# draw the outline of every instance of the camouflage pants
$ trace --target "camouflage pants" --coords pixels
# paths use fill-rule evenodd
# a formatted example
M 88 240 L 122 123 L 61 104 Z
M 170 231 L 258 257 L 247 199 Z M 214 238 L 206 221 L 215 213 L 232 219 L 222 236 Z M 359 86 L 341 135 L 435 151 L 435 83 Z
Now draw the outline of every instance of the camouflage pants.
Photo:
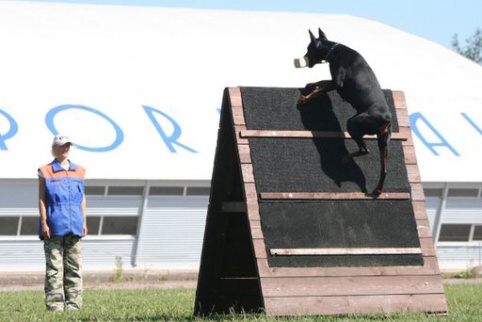
M 60 237 L 54 237 L 44 240 L 44 249 L 46 261 L 45 292 L 45 302 L 47 309 L 52 311 L 77 310 L 81 309 L 82 305 L 82 276 L 81 269 L 82 265 L 81 246 L 81 238 L 71 235 Z

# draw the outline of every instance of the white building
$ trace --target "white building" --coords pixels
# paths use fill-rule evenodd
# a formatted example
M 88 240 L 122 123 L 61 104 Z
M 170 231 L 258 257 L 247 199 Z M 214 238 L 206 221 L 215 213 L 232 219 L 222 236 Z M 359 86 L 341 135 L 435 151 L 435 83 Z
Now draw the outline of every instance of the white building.
M 481 263 L 482 241 L 482 156 L 482 67 L 439 45 L 380 23 L 344 15 L 237 12 L 137 7 L 18 2 L 0 2 L 0 270 L 21 269 L 42 270 L 44 266 L 42 244 L 37 237 L 37 168 L 51 160 L 50 147 L 53 134 L 66 133 L 77 143 L 70 157 L 87 168 L 87 197 L 90 235 L 84 239 L 84 269 L 113 268 L 117 257 L 133 266 L 171 268 L 184 267 L 197 268 L 199 264 L 222 95 L 225 86 L 303 87 L 305 83 L 330 77 L 327 65 L 300 70 L 293 68 L 293 58 L 303 55 L 309 40 L 307 29 L 321 27 L 329 37 L 361 52 L 374 69 L 383 87 L 405 92 L 430 219 L 441 268 L 462 270 Z

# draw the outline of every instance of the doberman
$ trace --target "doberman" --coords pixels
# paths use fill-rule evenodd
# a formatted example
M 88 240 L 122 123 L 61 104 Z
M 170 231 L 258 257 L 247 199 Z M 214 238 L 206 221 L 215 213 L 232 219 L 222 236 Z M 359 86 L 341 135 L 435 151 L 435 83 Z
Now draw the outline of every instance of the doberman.
M 332 79 L 307 84 L 305 89 L 311 91 L 306 95 L 300 95 L 299 104 L 303 104 L 315 97 L 332 90 L 336 89 L 342 99 L 351 104 L 357 113 L 347 121 L 347 130 L 352 138 L 357 144 L 359 149 L 343 157 L 343 162 L 348 162 L 351 158 L 364 155 L 369 153 L 362 136 L 376 134 L 380 155 L 380 176 L 378 184 L 371 194 L 374 197 L 378 197 L 382 192 L 386 174 L 386 165 L 388 154 L 388 145 L 391 135 L 391 114 L 386 100 L 379 83 L 373 71 L 364 58 L 356 51 L 340 43 L 329 41 L 322 30 L 318 28 L 319 35 L 317 39 L 310 30 L 309 32 L 311 40 L 307 48 L 307 52 L 303 58 L 295 59 L 295 67 L 311 67 L 319 63 L 328 62 Z

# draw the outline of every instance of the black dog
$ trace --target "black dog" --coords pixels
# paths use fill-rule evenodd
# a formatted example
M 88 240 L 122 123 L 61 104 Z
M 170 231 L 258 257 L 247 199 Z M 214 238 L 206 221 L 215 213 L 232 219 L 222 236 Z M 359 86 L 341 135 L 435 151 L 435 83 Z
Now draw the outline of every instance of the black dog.
M 364 58 L 356 51 L 342 44 L 329 41 L 320 28 L 318 40 L 309 30 L 311 41 L 303 58 L 295 60 L 295 67 L 307 67 L 311 68 L 316 64 L 329 61 L 332 80 L 325 80 L 315 83 L 306 84 L 306 89 L 311 90 L 309 94 L 300 96 L 299 104 L 303 104 L 315 97 L 332 90 L 336 89 L 340 96 L 354 107 L 357 113 L 347 121 L 347 131 L 359 147 L 358 151 L 346 155 L 343 159 L 344 163 L 355 157 L 364 155 L 369 153 L 363 139 L 363 135 L 377 135 L 378 144 L 380 155 L 380 176 L 378 184 L 371 194 L 375 197 L 381 195 L 386 175 L 386 164 L 388 153 L 388 145 L 391 135 L 391 115 L 386 100 L 379 83 L 373 71 Z

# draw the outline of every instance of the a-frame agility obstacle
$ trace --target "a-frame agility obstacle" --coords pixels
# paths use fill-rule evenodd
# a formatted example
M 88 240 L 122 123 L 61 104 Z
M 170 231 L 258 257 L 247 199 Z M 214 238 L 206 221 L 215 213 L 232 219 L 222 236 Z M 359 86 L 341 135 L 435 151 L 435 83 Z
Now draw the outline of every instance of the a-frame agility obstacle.
M 296 106 L 301 90 L 292 88 L 268 88 L 243 87 L 225 89 L 222 106 L 220 124 L 195 304 L 195 315 L 235 312 L 264 312 L 270 316 L 391 312 L 425 312 L 445 314 L 448 310 L 426 213 L 424 198 L 403 92 L 384 90 L 394 118 L 392 139 L 389 145 L 388 173 L 383 193 L 376 199 L 365 196 L 377 183 L 379 171 L 377 141 L 368 139 L 367 146 L 373 152 L 347 163 L 341 163 L 342 155 L 357 148 L 344 129 L 346 120 L 355 111 L 334 92 L 318 97 L 302 107 Z

